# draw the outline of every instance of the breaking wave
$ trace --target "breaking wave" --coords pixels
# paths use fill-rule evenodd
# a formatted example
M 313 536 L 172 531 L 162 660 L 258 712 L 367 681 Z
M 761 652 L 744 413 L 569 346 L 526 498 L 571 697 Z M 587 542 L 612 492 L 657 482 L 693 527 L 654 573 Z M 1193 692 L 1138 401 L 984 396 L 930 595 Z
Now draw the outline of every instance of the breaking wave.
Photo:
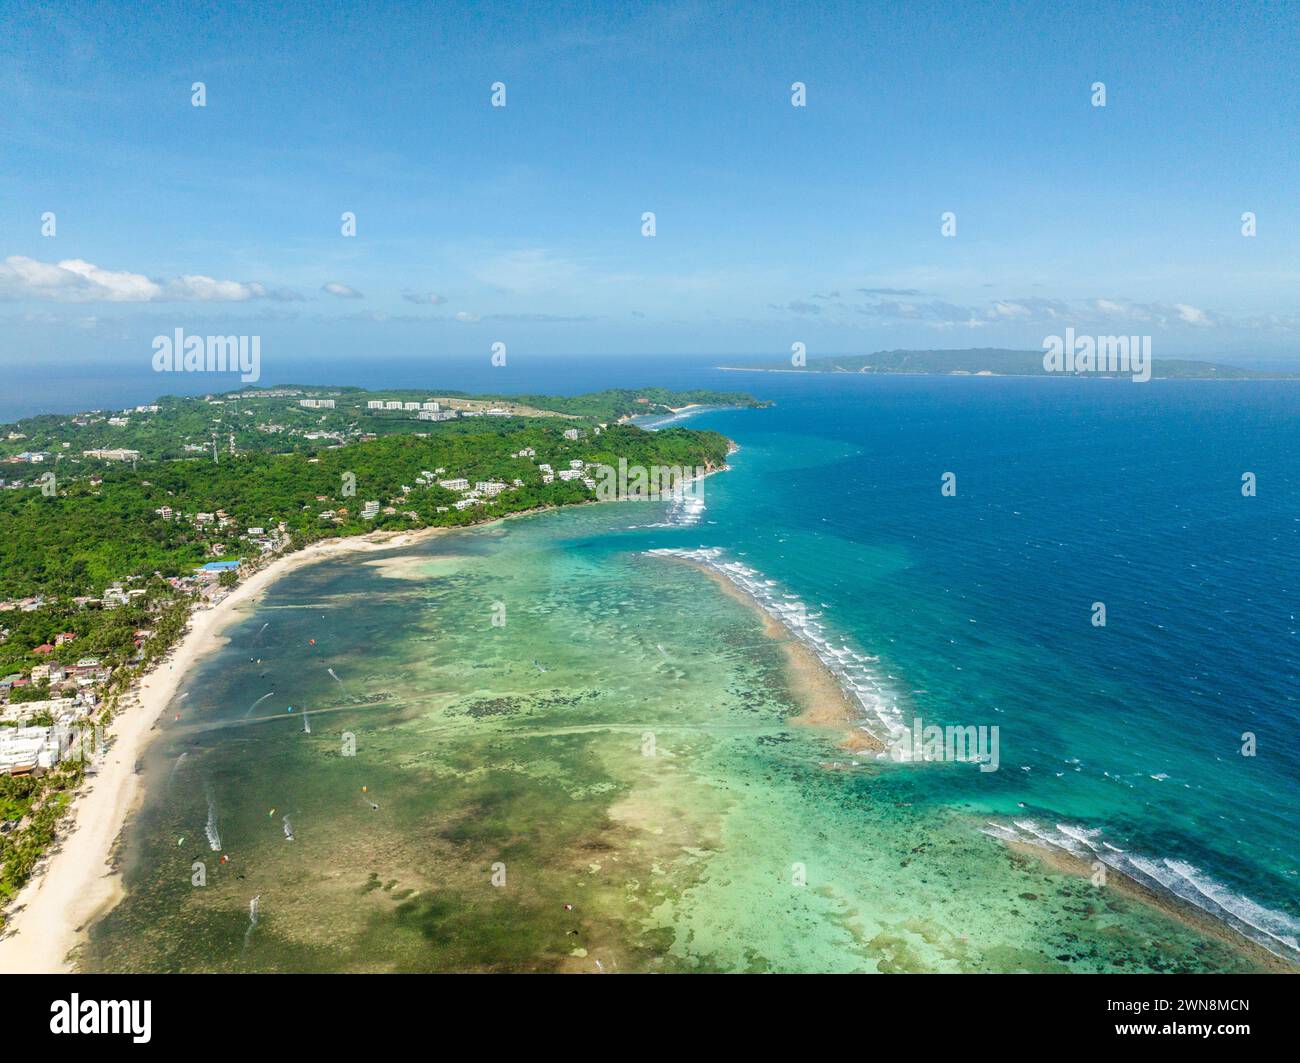
M 680 557 L 705 566 L 721 575 L 750 598 L 816 655 L 850 698 L 861 707 L 866 729 L 889 742 L 895 736 L 906 732 L 903 715 L 896 705 L 897 698 L 884 679 L 871 666 L 878 658 L 861 653 L 821 622 L 822 611 L 810 611 L 798 596 L 780 592 L 776 582 L 765 578 L 762 573 L 740 562 L 727 560 L 719 548 L 683 549 L 660 548 L 647 551 L 651 555 Z
M 1173 897 L 1228 925 L 1244 936 L 1284 959 L 1300 963 L 1300 922 L 1285 913 L 1263 907 L 1249 898 L 1236 893 L 1189 863 L 1172 858 L 1155 858 L 1121 849 L 1104 840 L 1099 829 L 1090 829 L 1064 824 L 1044 827 L 1031 819 L 1018 819 L 1008 823 L 988 822 L 981 832 L 1005 841 L 1015 841 L 1051 850 L 1059 850 L 1090 863 L 1099 861 L 1108 868 L 1160 894 Z

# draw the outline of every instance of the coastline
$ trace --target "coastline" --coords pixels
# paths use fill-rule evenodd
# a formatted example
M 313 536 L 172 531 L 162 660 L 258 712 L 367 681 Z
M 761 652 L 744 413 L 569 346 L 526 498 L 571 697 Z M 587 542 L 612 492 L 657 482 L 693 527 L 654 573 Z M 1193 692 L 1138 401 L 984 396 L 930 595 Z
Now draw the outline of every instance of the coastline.
M 277 580 L 296 569 L 344 554 L 385 550 L 406 546 L 454 529 L 434 527 L 410 531 L 383 532 L 319 541 L 277 559 L 255 572 L 215 606 L 192 610 L 184 635 L 161 661 L 124 696 L 106 736 L 108 752 L 90 767 L 58 829 L 58 841 L 11 904 L 7 928 L 0 938 L 0 973 L 65 973 L 75 970 L 74 952 L 84 940 L 88 927 L 115 906 L 124 894 L 120 871 L 113 865 L 116 842 L 129 816 L 135 812 L 143 792 L 137 763 L 155 735 L 157 723 L 193 665 L 223 644 L 220 633 Z
M 787 660 L 786 673 L 792 694 L 804 710 L 790 719 L 790 723 L 839 731 L 846 738 L 837 745 L 851 755 L 861 753 L 872 759 L 887 748 L 878 736 L 865 729 L 863 717 L 826 664 L 743 589 L 703 561 L 670 553 L 662 554 L 706 573 L 725 594 L 756 612 L 766 636 L 782 644 Z M 1157 911 L 1172 920 L 1246 956 L 1264 973 L 1296 973 L 1300 970 L 1292 959 L 1277 953 L 1227 920 L 1221 919 L 1174 894 L 1158 890 L 1112 866 L 1109 884 L 1126 898 Z M 1064 876 L 1090 878 L 1095 870 L 1090 862 L 1062 850 L 1046 848 L 996 835 L 1017 858 L 1032 858 Z M 833 769 L 845 767 L 845 762 L 827 761 L 821 767 Z
M 649 431 L 655 431 L 699 414 L 722 408 L 699 403 L 693 403 L 678 407 L 666 407 L 668 413 L 633 414 L 620 417 L 619 424 L 631 424 Z
M 1172 919 L 1247 955 L 1267 973 L 1298 973 L 1296 965 L 1221 920 L 1215 918 L 1199 908 L 1172 895 L 1159 892 L 1112 868 L 1108 877 L 1108 885 L 1126 897 L 1157 910 Z M 1017 857 L 1038 861 L 1058 873 L 1081 878 L 1091 878 L 1095 871 L 1088 861 L 1063 851 L 1048 849 L 1017 840 L 1002 839 L 1008 850 Z
M 792 723 L 838 732 L 842 735 L 837 747 L 849 753 L 881 753 L 886 747 L 878 737 L 864 729 L 862 716 L 834 675 L 810 649 L 791 635 L 751 597 L 720 573 L 694 559 L 677 557 L 676 559 L 707 575 L 724 594 L 745 606 L 759 618 L 765 635 L 780 644 L 786 658 L 786 673 L 792 695 L 802 708 L 800 714 L 791 718 Z
M 0 971 L 7 973 L 55 973 L 76 971 L 79 950 L 90 927 L 126 896 L 122 876 L 115 864 L 123 828 L 137 810 L 145 788 L 137 767 L 167 708 L 194 664 L 226 643 L 221 631 L 243 616 L 275 581 L 299 568 L 337 557 L 390 551 L 433 539 L 443 532 L 482 528 L 518 517 L 566 507 L 539 507 L 496 517 L 475 525 L 382 532 L 321 540 L 275 559 L 252 574 L 215 606 L 192 610 L 185 632 L 164 658 L 123 695 L 119 712 L 109 729 L 110 749 L 87 776 L 59 828 L 57 841 L 11 907 L 10 925 L 0 939 Z M 779 643 L 786 658 L 785 675 L 799 713 L 788 717 L 791 725 L 817 727 L 850 756 L 863 752 L 869 758 L 884 746 L 865 729 L 862 714 L 824 663 L 756 600 L 706 563 L 678 557 L 709 576 L 724 593 L 757 613 L 764 635 Z M 1296 966 L 1197 908 L 1114 871 L 1111 883 L 1126 896 L 1251 956 L 1264 970 L 1295 972 Z M 1017 856 L 1037 858 L 1063 874 L 1088 877 L 1090 865 L 1068 854 L 1013 842 L 1008 846 Z M 846 767 L 848 757 L 822 763 L 822 768 Z
M 154 737 L 158 722 L 193 665 L 223 644 L 220 632 L 273 583 L 298 568 L 343 555 L 403 548 L 448 532 L 487 528 L 506 520 L 570 507 L 540 506 L 461 526 L 439 526 L 325 539 L 277 558 L 245 579 L 214 607 L 192 609 L 184 634 L 156 666 L 124 693 L 106 734 L 107 754 L 91 765 L 58 827 L 57 840 L 8 907 L 6 927 L 0 933 L 0 973 L 70 973 L 76 971 L 76 953 L 90 926 L 107 913 L 125 896 L 120 871 L 115 865 L 115 848 L 128 819 L 137 809 L 143 793 L 137 764 Z M 726 464 L 708 471 L 706 475 L 728 470 Z M 601 500 L 591 500 L 577 505 L 599 505 Z

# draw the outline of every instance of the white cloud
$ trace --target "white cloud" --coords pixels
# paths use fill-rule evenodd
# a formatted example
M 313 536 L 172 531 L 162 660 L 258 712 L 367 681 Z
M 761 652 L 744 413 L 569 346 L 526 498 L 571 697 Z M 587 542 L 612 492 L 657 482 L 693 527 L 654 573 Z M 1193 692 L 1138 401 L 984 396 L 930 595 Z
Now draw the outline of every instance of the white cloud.
M 123 302 L 128 303 L 181 301 L 222 302 L 262 299 L 289 301 L 302 298 L 290 289 L 269 290 L 261 283 L 222 280 L 199 274 L 186 274 L 164 283 L 137 273 L 106 269 L 81 259 L 67 259 L 51 264 L 20 256 L 10 256 L 0 263 L 0 298 L 71 302 Z
M 23 256 L 9 256 L 0 267 L 0 293 L 6 297 L 79 302 L 89 301 L 142 302 L 160 299 L 163 293 L 161 285 L 142 275 L 104 269 L 80 259 L 67 259 L 54 264 L 43 263 Z
M 1187 323 L 1199 326 L 1212 326 L 1217 322 L 1206 312 L 1193 306 L 1179 303 L 1174 306 L 1180 319 Z
M 204 275 L 183 275 L 167 285 L 168 296 L 179 301 L 195 300 L 200 301 L 242 301 L 265 296 L 265 289 L 259 284 L 248 284 L 241 282 L 215 279 Z
M 994 303 L 990 315 L 1001 318 L 1025 318 L 1033 316 L 1033 312 L 1029 307 L 1017 302 L 998 301 Z
M 321 290 L 327 293 L 341 298 L 356 299 L 363 298 L 362 293 L 341 282 L 331 281 L 323 285 Z

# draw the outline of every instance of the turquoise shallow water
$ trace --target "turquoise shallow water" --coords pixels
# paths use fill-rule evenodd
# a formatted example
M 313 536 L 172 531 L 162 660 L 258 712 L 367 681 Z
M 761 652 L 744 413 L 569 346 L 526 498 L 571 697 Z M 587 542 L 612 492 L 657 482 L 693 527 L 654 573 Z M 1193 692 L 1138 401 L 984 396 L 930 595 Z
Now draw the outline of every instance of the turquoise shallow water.
M 1001 724 L 1002 770 L 965 780 L 978 807 L 1022 837 L 1039 833 L 1092 859 L 1096 853 L 1231 920 L 1277 949 L 1295 941 L 1299 758 L 1293 741 L 1298 666 L 1295 579 L 1298 538 L 1296 417 L 1300 394 L 1290 385 L 1009 380 L 784 380 L 781 402 L 771 417 L 748 427 L 734 414 L 716 414 L 710 425 L 747 436 L 746 460 L 714 490 L 721 535 L 749 564 L 827 605 L 836 624 L 881 658 L 907 714 L 945 723 Z M 958 474 L 957 497 L 941 497 L 938 478 L 948 470 Z M 1240 492 L 1242 471 L 1254 471 L 1262 488 L 1254 499 Z M 1241 756 L 1244 732 L 1255 734 L 1260 755 Z M 1107 627 L 1091 626 L 1091 605 L 1107 606 Z M 1101 833 L 1080 842 L 1075 829 Z
M 1284 952 L 1296 926 L 1297 753 L 1287 740 L 1295 714 L 1296 395 L 1275 385 L 746 377 L 743 384 L 778 400 L 768 411 L 707 411 L 689 422 L 722 430 L 742 444 L 731 472 L 708 478 L 697 523 L 657 503 L 585 507 L 438 538 L 410 550 L 305 568 L 281 579 L 190 679 L 183 721 L 169 725 L 148 758 L 148 798 L 123 843 L 128 898 L 94 930 L 83 962 L 91 969 L 1038 970 L 1248 969 L 1257 962 L 1224 936 L 1191 928 L 1113 887 L 1057 871 L 994 835 L 1029 840 L 1147 878 Z M 909 720 L 1000 727 L 1000 766 L 880 763 L 836 749 L 839 735 L 794 725 L 782 651 L 754 614 L 694 568 L 646 551 L 703 547 L 756 571 L 777 602 L 802 601 L 836 643 L 867 659 L 873 682 Z M 1258 473 L 1259 497 L 1240 497 L 1241 471 Z M 1256 733 L 1259 755 L 1240 756 L 1242 731 Z M 1107 603 L 1107 627 L 1090 624 L 1092 602 Z M 945 471 L 958 474 L 955 498 L 938 490 Z

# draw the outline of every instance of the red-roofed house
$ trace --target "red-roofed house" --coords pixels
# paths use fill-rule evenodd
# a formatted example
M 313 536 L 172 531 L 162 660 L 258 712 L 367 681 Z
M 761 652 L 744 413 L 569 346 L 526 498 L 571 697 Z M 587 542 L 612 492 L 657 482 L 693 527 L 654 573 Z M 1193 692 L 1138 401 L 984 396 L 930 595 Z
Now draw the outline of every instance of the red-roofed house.
M 53 652 L 55 648 L 53 645 L 47 643 L 39 645 L 31 652 L 44 655 Z

